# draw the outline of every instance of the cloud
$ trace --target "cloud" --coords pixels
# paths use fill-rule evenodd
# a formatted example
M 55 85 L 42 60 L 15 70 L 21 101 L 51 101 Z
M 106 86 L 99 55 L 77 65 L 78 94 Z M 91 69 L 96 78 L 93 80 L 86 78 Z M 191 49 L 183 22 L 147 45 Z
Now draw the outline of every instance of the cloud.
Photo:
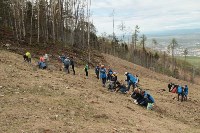
M 155 0 L 123 0 L 119 1 L 113 0 L 92 0 L 92 5 L 91 10 L 93 15 L 92 16 L 93 21 L 99 32 L 98 33 L 106 32 L 111 35 L 112 31 L 112 17 L 111 15 L 114 8 L 115 12 L 115 30 L 117 34 L 121 34 L 121 31 L 117 29 L 118 25 L 123 21 L 126 25 L 128 33 L 132 31 L 136 24 L 141 27 L 141 32 L 146 32 L 166 30 L 177 29 L 196 28 L 200 28 L 200 8 L 199 10 L 200 1 L 196 0 Z

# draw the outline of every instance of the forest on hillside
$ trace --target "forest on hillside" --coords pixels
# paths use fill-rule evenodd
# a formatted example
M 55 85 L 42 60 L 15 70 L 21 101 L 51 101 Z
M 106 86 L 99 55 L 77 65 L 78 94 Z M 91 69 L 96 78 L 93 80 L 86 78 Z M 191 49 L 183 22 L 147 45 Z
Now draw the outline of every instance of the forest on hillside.
M 179 45 L 175 38 L 172 38 L 171 42 L 168 47 L 170 55 L 166 52 L 162 53 L 146 48 L 146 42 L 147 38 L 144 34 L 140 36 L 140 28 L 138 25 L 134 26 L 134 30 L 132 32 L 132 36 L 129 42 L 125 41 L 123 34 L 121 39 L 117 38 L 113 31 L 113 35 L 109 35 L 103 34 L 101 36 L 97 36 L 97 32 L 95 26 L 90 19 L 91 15 L 90 11 L 91 1 L 89 0 L 0 0 L 0 26 L 1 30 L 0 37 L 1 41 L 9 40 L 20 45 L 23 44 L 32 47 L 53 45 L 58 46 L 76 48 L 80 50 L 84 50 L 88 55 L 88 60 L 90 63 L 90 55 L 94 50 L 120 57 L 136 64 L 143 66 L 152 70 L 158 72 L 171 76 L 189 81 L 193 81 L 196 76 L 200 75 L 199 70 L 187 62 L 187 54 L 189 50 L 185 49 L 184 54 L 185 60 L 179 60 L 174 57 L 175 48 Z M 152 42 L 155 46 L 159 43 L 153 38 Z M 125 32 L 123 24 L 120 28 L 121 32 Z M 6 33 L 11 33 L 7 36 Z

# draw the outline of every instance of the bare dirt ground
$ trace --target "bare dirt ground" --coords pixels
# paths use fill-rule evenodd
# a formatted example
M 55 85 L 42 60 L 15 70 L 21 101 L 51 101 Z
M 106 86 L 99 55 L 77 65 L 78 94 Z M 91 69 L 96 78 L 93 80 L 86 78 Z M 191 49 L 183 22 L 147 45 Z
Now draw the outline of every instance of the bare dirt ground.
M 95 78 L 93 69 L 89 70 L 89 78 L 85 79 L 83 67 L 76 68 L 76 75 L 68 74 L 68 75 L 61 71 L 57 71 L 56 65 L 50 62 L 51 70 L 40 70 L 35 67 L 36 60 L 33 60 L 32 64 L 24 63 L 21 55 L 1 50 L 0 51 L 0 133 L 7 133 L 64 133 L 106 133 L 104 132 L 113 133 L 151 133 L 200 133 L 200 97 L 199 90 L 200 86 L 188 83 L 156 73 L 128 62 L 109 55 L 105 55 L 105 58 L 115 71 L 119 73 L 119 79 L 124 80 L 123 72 L 127 71 L 139 75 L 141 87 L 145 89 L 153 95 L 156 101 L 156 104 L 153 111 L 149 111 L 144 108 L 134 104 L 129 95 L 124 95 L 109 91 L 101 86 L 101 82 Z M 172 93 L 167 92 L 167 84 L 171 81 L 182 84 L 180 85 L 188 84 L 189 88 L 189 98 L 187 102 L 180 102 L 176 100 L 177 95 Z M 166 91 L 162 91 L 162 89 L 166 89 Z

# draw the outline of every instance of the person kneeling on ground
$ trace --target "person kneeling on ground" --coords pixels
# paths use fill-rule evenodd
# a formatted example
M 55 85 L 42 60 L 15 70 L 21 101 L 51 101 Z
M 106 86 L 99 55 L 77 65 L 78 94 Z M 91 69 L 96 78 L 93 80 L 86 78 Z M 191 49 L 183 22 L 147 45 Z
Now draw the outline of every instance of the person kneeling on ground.
M 141 91 L 141 95 L 144 97 L 142 99 L 138 101 L 138 104 L 143 106 L 147 107 L 148 103 L 154 103 L 155 102 L 153 97 L 145 91 Z
M 46 64 L 43 60 L 42 61 L 40 57 L 40 61 L 38 63 L 39 68 L 42 69 L 46 69 L 47 68 Z
M 143 99 L 143 97 L 141 93 L 141 89 L 137 88 L 135 88 L 134 91 L 131 96 L 134 100 L 134 103 L 137 104 L 138 104 L 139 101 Z
M 116 81 L 116 92 L 120 91 L 122 94 L 126 94 L 128 90 L 124 84 L 122 84 L 118 81 Z
M 117 77 L 117 73 L 115 72 L 114 71 L 110 78 L 108 89 L 112 91 L 116 88 Z

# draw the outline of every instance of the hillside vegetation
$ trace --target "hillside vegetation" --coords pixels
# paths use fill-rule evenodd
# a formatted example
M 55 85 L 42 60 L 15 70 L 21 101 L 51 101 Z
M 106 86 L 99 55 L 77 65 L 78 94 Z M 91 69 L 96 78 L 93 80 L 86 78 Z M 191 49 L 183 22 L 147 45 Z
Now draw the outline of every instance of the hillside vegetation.
M 199 106 L 200 102 L 199 85 L 192 84 L 159 74 L 134 64 L 109 55 L 103 55 L 106 61 L 105 64 L 110 66 L 118 73 L 119 79 L 123 81 L 124 79 L 123 73 L 126 71 L 139 75 L 141 87 L 145 89 L 153 95 L 156 101 L 156 104 L 153 111 L 149 111 L 144 108 L 134 104 L 129 95 L 124 95 L 117 93 L 108 91 L 101 86 L 101 82 L 95 78 L 94 72 L 93 68 L 89 70 L 89 78 L 85 79 L 83 66 L 76 67 L 76 75 L 69 74 L 67 75 L 63 72 L 57 69 L 58 62 L 53 58 L 50 62 L 50 70 L 40 70 L 35 65 L 37 59 L 33 59 L 32 64 L 24 63 L 21 55 L 3 50 L 0 50 L 0 107 L 0 131 L 3 133 L 24 132 L 47 133 L 55 133 L 60 132 L 64 133 L 69 132 L 90 133 L 99 132 L 103 133 L 107 132 L 136 133 L 147 133 L 151 132 L 166 133 L 173 132 L 196 133 L 200 133 L 200 119 Z M 187 102 L 178 102 L 175 94 L 167 92 L 167 84 L 170 82 L 175 82 L 183 85 L 188 83 L 189 89 L 189 98 Z M 166 92 L 162 90 L 166 88 Z

